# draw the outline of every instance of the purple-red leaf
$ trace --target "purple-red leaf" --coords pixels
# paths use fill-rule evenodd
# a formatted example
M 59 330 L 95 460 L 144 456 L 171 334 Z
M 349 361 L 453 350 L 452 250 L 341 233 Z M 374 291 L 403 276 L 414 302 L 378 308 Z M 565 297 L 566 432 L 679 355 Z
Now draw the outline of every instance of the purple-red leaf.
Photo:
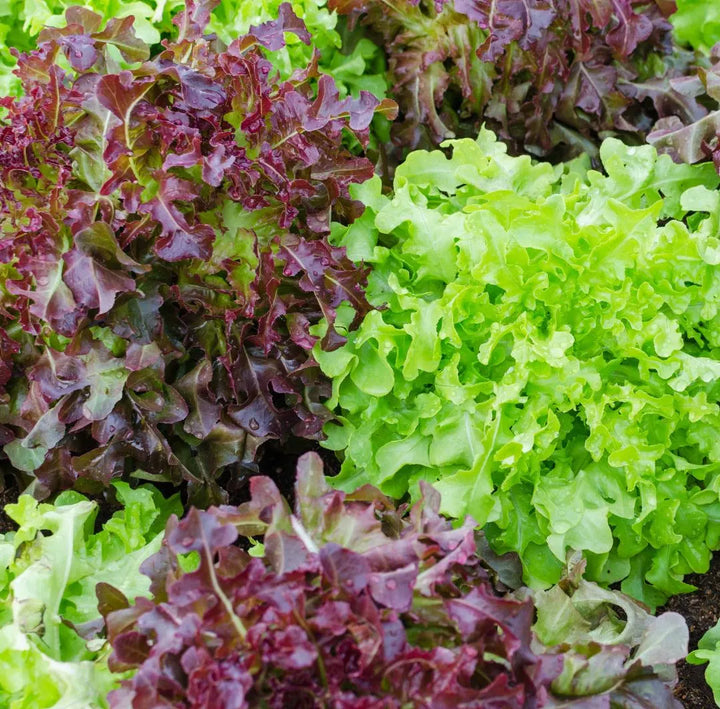
M 128 122 L 133 109 L 148 91 L 152 85 L 153 81 L 151 77 L 134 78 L 130 71 L 123 71 L 118 74 L 110 74 L 101 76 L 96 85 L 95 93 L 101 105 L 108 109 L 123 122 Z
M 102 315 L 110 311 L 119 293 L 132 292 L 135 288 L 135 283 L 133 279 L 121 273 L 109 270 L 92 258 L 83 254 L 75 249 L 64 254 L 65 268 L 63 279 L 72 292 L 77 303 L 88 309 L 97 309 L 98 315 Z
M 258 26 L 251 26 L 248 32 L 248 37 L 240 44 L 244 49 L 253 40 L 270 50 L 277 50 L 285 45 L 284 33 L 289 32 L 294 34 L 306 45 L 311 44 L 311 36 L 304 24 L 294 13 L 290 4 L 284 1 L 278 8 L 278 19 L 270 21 Z
M 371 35 L 381 42 L 387 56 L 393 96 L 400 105 L 401 120 L 393 127 L 396 146 L 426 147 L 448 138 L 474 137 L 484 123 L 510 144 L 511 152 L 549 155 L 555 160 L 593 149 L 609 131 L 644 139 L 649 127 L 659 118 L 673 115 L 673 92 L 668 80 L 690 70 L 693 57 L 673 50 L 666 13 L 668 3 L 658 0 L 642 3 L 631 0 L 440 0 L 434 3 L 400 0 L 389 5 L 381 0 L 333 0 L 328 7 L 370 26 Z M 646 103 L 632 84 L 657 83 L 655 101 Z M 691 96 L 684 103 L 692 113 L 703 107 Z
M 211 226 L 200 224 L 189 225 L 186 217 L 175 203 L 179 201 L 192 202 L 195 196 L 191 183 L 176 177 L 161 175 L 159 179 L 158 195 L 140 207 L 141 211 L 150 214 L 161 226 L 161 234 L 156 243 L 155 250 L 158 256 L 167 261 L 177 261 L 194 258 L 206 259 L 210 256 L 212 243 L 215 233 Z

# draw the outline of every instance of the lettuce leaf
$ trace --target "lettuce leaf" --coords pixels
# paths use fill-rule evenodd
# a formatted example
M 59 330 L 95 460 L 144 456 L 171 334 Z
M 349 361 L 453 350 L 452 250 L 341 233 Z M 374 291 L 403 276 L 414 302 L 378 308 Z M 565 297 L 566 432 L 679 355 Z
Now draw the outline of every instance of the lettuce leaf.
M 720 259 L 716 236 L 720 204 L 714 167 L 677 165 L 648 146 L 631 148 L 609 138 L 599 150 L 606 174 L 589 169 L 586 158 L 558 167 L 508 155 L 492 133 L 483 130 L 477 140 L 450 141 L 451 158 L 439 151 L 414 153 L 397 169 L 392 195 L 383 195 L 377 178 L 353 191 L 367 206 L 362 218 L 348 227 L 336 225 L 332 236 L 354 259 L 373 265 L 367 295 L 377 307 L 335 352 L 316 346 L 314 356 L 334 384 L 328 404 L 339 420 L 326 426 L 327 445 L 345 456 L 341 473 L 332 483 L 347 491 L 368 482 L 392 496 L 417 495 L 419 481 L 430 481 L 443 495 L 443 511 L 457 518 L 470 513 L 486 530 L 497 551 L 519 551 L 528 584 L 539 588 L 558 581 L 568 548 L 586 552 L 589 578 L 603 583 L 622 582 L 624 591 L 654 607 L 670 595 L 692 589 L 681 580 L 686 573 L 707 571 L 711 550 L 718 548 L 720 451 L 715 433 L 720 422 L 720 363 L 717 333 Z
M 688 655 L 687 662 L 696 665 L 708 664 L 705 673 L 705 679 L 712 690 L 716 704 L 720 705 L 720 621 L 716 625 L 705 633 L 698 643 L 698 647 Z
M 677 41 L 707 52 L 720 40 L 720 7 L 712 0 L 675 0 L 678 10 L 669 18 L 674 28 L 674 35 Z
M 158 51 L 137 37 L 131 18 L 107 20 L 81 7 L 68 9 L 66 26 L 42 30 L 40 48 L 19 60 L 26 91 L 21 99 L 0 99 L 9 114 L 0 124 L 0 141 L 6 147 L 0 166 L 0 283 L 0 346 L 5 364 L 0 369 L 0 443 L 16 473 L 33 473 L 35 495 L 42 497 L 77 484 L 86 492 L 98 493 L 113 479 L 132 474 L 151 480 L 188 484 L 191 501 L 201 506 L 227 499 L 232 484 L 242 485 L 243 473 L 256 472 L 258 446 L 271 439 L 319 439 L 326 411 L 320 399 L 330 387 L 308 355 L 314 341 L 307 328 L 324 316 L 334 321 L 337 309 L 348 300 L 356 310 L 345 329 L 368 309 L 362 286 L 366 275 L 326 240 L 332 217 L 350 222 L 361 210 L 348 194 L 348 185 L 373 176 L 372 162 L 363 155 L 375 115 L 392 116 L 396 105 L 362 90 L 358 96 L 341 96 L 337 85 L 312 62 L 285 80 L 273 71 L 267 53 L 281 49 L 291 37 L 306 47 L 311 35 L 287 2 L 280 5 L 278 18 L 257 26 L 225 47 L 205 32 L 212 2 L 187 2 L 187 9 L 174 17 L 178 33 Z M 332 328 L 325 338 L 330 347 L 343 341 L 340 332 Z M 118 53 L 130 68 L 118 67 Z
M 601 139 L 612 134 L 634 144 L 642 143 L 649 129 L 660 118 L 674 116 L 691 123 L 707 113 L 694 97 L 673 85 L 672 79 L 693 73 L 694 55 L 673 45 L 668 15 L 675 5 L 667 0 L 640 2 L 633 0 L 439 0 L 330 0 L 329 6 L 367 29 L 368 35 L 380 43 L 388 58 L 388 77 L 392 96 L 400 103 L 400 120 L 393 124 L 394 157 L 403 155 L 399 148 L 431 148 L 448 138 L 473 137 L 484 123 L 508 143 L 513 154 L 527 153 L 557 161 L 583 153 L 596 157 Z
M 184 9 L 185 3 L 181 0 L 86 0 L 79 2 L 68 0 L 7 0 L 0 4 L 0 96 L 15 95 L 22 89 L 20 79 L 10 72 L 16 67 L 16 58 L 8 51 L 11 47 L 21 52 L 33 50 L 39 34 L 45 26 L 62 27 L 65 23 L 65 10 L 71 6 L 81 6 L 101 15 L 104 19 L 134 17 L 134 26 L 138 36 L 149 45 L 156 45 L 174 34 L 172 18 Z M 286 79 L 297 69 L 303 69 L 312 63 L 314 51 L 320 52 L 320 71 L 333 74 L 343 94 L 352 93 L 357 96 L 360 90 L 370 90 L 382 99 L 386 91 L 383 59 L 379 48 L 367 40 L 361 43 L 350 37 L 343 38 L 342 28 L 337 27 L 337 15 L 327 9 L 325 0 L 296 0 L 292 4 L 293 11 L 304 21 L 313 39 L 312 46 L 295 39 L 271 53 L 273 66 Z M 238 0 L 215 0 L 207 29 L 214 33 L 226 44 L 264 22 L 277 19 L 282 0 L 260 0 L 253 2 Z
M 108 649 L 99 634 L 103 627 L 95 591 L 97 584 L 111 582 L 127 593 L 137 596 L 147 595 L 150 581 L 139 573 L 140 564 L 159 550 L 165 523 L 170 515 L 182 509 L 178 495 L 167 500 L 151 486 L 133 488 L 119 481 L 114 487 L 117 500 L 122 506 L 96 534 L 93 527 L 99 506 L 76 493 L 62 493 L 54 504 L 40 504 L 30 496 L 22 495 L 16 504 L 7 505 L 4 510 L 18 526 L 17 530 L 0 536 L 0 703 L 12 709 L 90 707 L 107 707 L 106 696 L 116 682 L 107 668 Z

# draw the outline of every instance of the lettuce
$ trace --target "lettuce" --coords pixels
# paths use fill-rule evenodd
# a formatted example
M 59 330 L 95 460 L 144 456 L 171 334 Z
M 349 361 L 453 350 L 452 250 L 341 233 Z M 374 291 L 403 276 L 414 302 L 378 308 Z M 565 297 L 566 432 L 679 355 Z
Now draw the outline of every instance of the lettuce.
M 696 665 L 708 664 L 705 673 L 705 679 L 712 690 L 716 704 L 720 705 L 720 621 L 714 627 L 707 631 L 699 641 L 698 646 L 687 658 L 688 663 Z
M 519 551 L 528 583 L 539 588 L 558 581 L 568 548 L 586 552 L 589 578 L 608 584 L 622 581 L 622 590 L 652 606 L 692 587 L 682 582 L 685 573 L 707 571 L 711 550 L 720 547 L 720 449 L 717 432 L 720 421 L 720 250 L 716 236 L 720 215 L 718 180 L 711 165 L 677 165 L 648 146 L 630 148 L 611 138 L 599 150 L 606 174 L 588 169 L 587 158 L 556 167 L 524 157 L 512 158 L 490 132 L 483 129 L 477 140 L 450 141 L 451 158 L 440 152 L 415 152 L 397 169 L 392 196 L 383 195 L 377 177 L 353 191 L 367 205 L 363 217 L 350 226 L 334 225 L 333 238 L 354 259 L 373 265 L 367 297 L 377 307 L 335 352 L 316 346 L 314 353 L 323 371 L 333 379 L 333 394 L 327 404 L 339 418 L 326 426 L 327 446 L 344 454 L 343 470 L 333 483 L 346 491 L 368 481 L 390 496 L 417 495 L 419 481 L 431 481 L 443 495 L 443 511 L 457 518 L 470 513 L 483 526 L 497 551 Z
M 112 582 L 126 593 L 141 596 L 149 592 L 149 580 L 138 573 L 141 563 L 159 550 L 165 523 L 170 515 L 182 509 L 178 497 L 165 499 L 149 485 L 134 489 L 120 482 L 115 484 L 116 497 L 123 507 L 111 517 L 97 534 L 93 531 L 98 505 L 75 493 L 63 493 L 54 504 L 39 504 L 30 496 L 21 496 L 16 504 L 7 505 L 4 510 L 18 525 L 17 530 L 0 536 L 0 705 L 14 709 L 105 707 L 106 696 L 116 681 L 107 668 L 108 649 L 99 634 L 103 627 L 95 592 L 97 583 Z
M 673 85 L 673 77 L 688 75 L 694 56 L 674 46 L 667 16 L 674 6 L 667 0 L 470 0 L 329 0 L 329 6 L 367 28 L 368 34 L 381 44 L 388 58 L 388 77 L 392 95 L 400 106 L 400 120 L 392 125 L 394 144 L 411 149 L 433 147 L 446 138 L 474 137 L 484 121 L 518 154 L 528 153 L 557 161 L 583 153 L 595 155 L 602 138 L 612 134 L 634 144 L 643 142 L 649 128 L 660 118 L 674 115 L 690 123 L 706 114 L 693 95 Z
M 670 19 L 674 29 L 674 34 L 677 41 L 707 52 L 720 40 L 720 6 L 713 0 L 675 0 L 677 9 Z
M 134 0 L 127 2 L 120 0 L 6 0 L 0 3 L 0 95 L 17 94 L 21 89 L 20 80 L 11 73 L 17 62 L 9 50 L 11 46 L 22 52 L 34 49 L 38 35 L 45 26 L 62 27 L 65 23 L 65 10 L 72 6 L 81 6 L 99 14 L 105 19 L 134 16 L 136 33 L 146 44 L 155 45 L 175 32 L 171 19 L 185 7 L 184 0 Z M 342 28 L 337 27 L 337 15 L 327 9 L 325 0 L 296 0 L 292 4 L 293 11 L 304 21 L 313 38 L 312 47 L 296 39 L 272 53 L 273 67 L 287 79 L 295 69 L 303 69 L 311 63 L 315 51 L 319 52 L 321 71 L 332 73 L 343 92 L 356 94 L 362 89 L 371 91 L 382 98 L 386 91 L 383 60 L 380 50 L 368 40 L 343 35 Z M 209 18 L 208 31 L 213 32 L 226 44 L 249 31 L 250 27 L 277 18 L 282 0 L 216 0 L 206 3 L 214 8 Z
M 158 53 L 135 35 L 131 18 L 108 20 L 81 8 L 68 9 L 66 27 L 43 29 L 39 48 L 19 60 L 26 93 L 19 99 L 0 98 L 9 113 L 0 123 L 0 262 L 0 443 L 16 474 L 34 473 L 34 491 L 39 497 L 78 484 L 86 492 L 98 492 L 113 479 L 132 473 L 154 481 L 188 482 L 191 502 L 203 505 L 226 499 L 233 484 L 242 485 L 242 470 L 255 472 L 258 447 L 268 439 L 319 438 L 326 411 L 320 400 L 328 384 L 308 355 L 314 341 L 307 328 L 324 316 L 333 319 L 342 301 L 353 301 L 359 318 L 365 308 L 363 272 L 326 241 L 332 217 L 350 221 L 362 210 L 349 196 L 348 184 L 371 178 L 374 166 L 362 154 L 375 114 L 392 115 L 397 106 L 367 92 L 342 98 L 334 81 L 311 64 L 284 80 L 274 72 L 265 52 L 282 48 L 289 37 L 309 45 L 310 34 L 287 2 L 280 6 L 278 19 L 260 25 L 225 48 L 205 33 L 211 3 L 187 1 L 187 9 L 175 17 L 178 36 Z M 342 335 L 333 329 L 326 341 L 342 343 Z M 133 68 L 119 69 L 116 54 Z
M 308 454 L 299 459 L 294 514 L 270 479 L 256 475 L 251 481 L 251 500 L 240 506 L 190 510 L 183 520 L 170 519 L 162 550 L 142 568 L 152 581 L 153 599 L 140 598 L 132 605 L 123 594 L 105 585 L 98 593 L 105 606 L 112 670 L 137 672 L 108 696 L 111 707 L 317 707 L 438 707 L 621 706 L 631 709 L 653 706 L 675 709 L 681 705 L 672 697 L 673 665 L 686 651 L 688 630 L 681 616 L 671 612 L 655 618 L 620 593 L 605 591 L 581 578 L 582 563 L 572 563 L 562 585 L 533 599 L 526 589 L 511 594 L 499 580 L 518 560 L 480 553 L 471 518 L 455 528 L 438 514 L 439 495 L 427 485 L 413 508 L 397 505 L 369 485 L 347 495 L 327 487 L 318 455 Z M 262 537 L 265 553 L 250 555 L 243 550 L 255 536 Z

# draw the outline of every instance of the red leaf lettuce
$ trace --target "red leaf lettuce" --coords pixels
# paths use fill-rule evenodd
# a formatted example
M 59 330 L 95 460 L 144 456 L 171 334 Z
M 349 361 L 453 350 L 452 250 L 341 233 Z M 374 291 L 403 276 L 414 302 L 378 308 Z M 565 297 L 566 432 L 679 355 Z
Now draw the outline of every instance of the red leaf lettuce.
M 110 20 L 102 30 L 99 16 L 81 8 L 68 9 L 66 28 L 44 30 L 39 48 L 19 60 L 25 98 L 1 100 L 9 115 L 0 125 L 0 264 L 4 285 L 0 293 L 0 347 L 2 351 L 0 428 L 5 452 L 15 470 L 35 474 L 37 495 L 74 484 L 91 491 L 128 472 L 151 480 L 189 481 L 191 498 L 201 504 L 225 499 L 216 479 L 252 466 L 258 445 L 271 438 L 319 438 L 323 417 L 320 399 L 327 385 L 307 353 L 314 341 L 307 328 L 323 316 L 334 322 L 336 309 L 347 300 L 356 312 L 343 319 L 343 328 L 354 325 L 367 309 L 361 286 L 365 274 L 325 240 L 331 218 L 351 221 L 360 209 L 348 196 L 348 185 L 372 176 L 372 163 L 343 147 L 343 135 L 352 134 L 359 147 L 366 144 L 370 121 L 377 112 L 392 116 L 395 106 L 363 91 L 358 98 L 340 98 L 332 80 L 312 65 L 281 81 L 263 51 L 280 47 L 288 31 L 307 44 L 311 36 L 286 3 L 277 20 L 255 28 L 226 47 L 202 32 L 214 2 L 192 2 L 175 18 L 180 35 L 155 56 L 134 34 L 131 19 Z M 341 333 L 331 327 L 326 346 L 342 343 Z M 118 69 L 118 52 L 128 68 Z
M 251 480 L 252 499 L 243 505 L 190 511 L 182 521 L 170 520 L 162 550 L 141 569 L 151 578 L 152 600 L 139 597 L 133 605 L 106 584 L 97 587 L 113 652 L 109 661 L 113 671 L 138 671 L 108 698 L 113 707 L 378 707 L 499 707 L 580 706 L 679 707 L 670 690 L 673 663 L 685 652 L 688 631 L 676 613 L 653 618 L 629 599 L 583 582 L 576 567 L 564 583 L 538 599 L 539 636 L 531 631 L 536 609 L 533 600 L 508 593 L 493 571 L 508 565 L 508 559 L 485 562 L 477 553 L 473 520 L 454 528 L 438 514 L 439 494 L 424 485 L 422 499 L 408 512 L 368 485 L 349 495 L 327 488 L 318 456 L 309 453 L 299 461 L 294 514 L 268 478 L 256 477 Z M 549 647 L 540 639 L 556 633 L 549 616 L 562 628 L 575 623 L 561 646 Z M 263 535 L 264 556 L 247 554 L 249 538 Z M 612 607 L 620 606 L 628 619 L 624 623 Z
M 672 47 L 670 24 L 662 13 L 672 9 L 667 3 L 632 0 L 443 0 L 401 0 L 389 4 L 380 0 L 331 0 L 330 7 L 354 20 L 360 19 L 385 48 L 389 63 L 390 83 L 401 110 L 401 121 L 393 125 L 395 143 L 412 148 L 433 146 L 450 137 L 474 137 L 483 123 L 509 143 L 513 154 L 527 152 L 560 160 L 585 151 L 595 155 L 600 139 L 611 132 L 637 144 L 659 117 L 678 115 L 684 120 L 696 120 L 706 112 L 693 98 L 672 88 L 668 80 L 685 72 L 692 56 Z

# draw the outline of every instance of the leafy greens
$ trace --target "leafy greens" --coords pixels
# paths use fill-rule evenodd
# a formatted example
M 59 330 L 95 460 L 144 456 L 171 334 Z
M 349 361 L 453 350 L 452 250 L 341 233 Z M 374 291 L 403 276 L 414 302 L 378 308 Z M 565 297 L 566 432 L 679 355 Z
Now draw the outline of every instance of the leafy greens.
M 128 594 L 147 595 L 150 581 L 137 573 L 140 563 L 159 551 L 165 523 L 170 515 L 182 510 L 178 497 L 166 500 L 151 486 L 131 488 L 125 483 L 117 482 L 114 491 L 123 508 L 114 514 L 96 534 L 93 530 L 98 505 L 73 492 L 62 493 L 53 505 L 39 503 L 29 496 L 21 496 L 17 504 L 6 505 L 5 511 L 18 525 L 17 530 L 0 536 L 0 704 L 11 709 L 33 709 L 107 706 L 106 695 L 117 682 L 107 668 L 108 649 L 99 634 L 103 626 L 95 592 L 97 582 L 111 582 Z
M 519 551 L 530 586 L 545 586 L 558 581 L 568 548 L 586 552 L 589 578 L 606 584 L 622 581 L 623 591 L 655 607 L 670 595 L 693 589 L 681 580 L 686 573 L 707 571 L 711 550 L 720 547 L 720 454 L 716 433 L 720 424 L 720 340 L 720 252 L 716 235 L 720 216 L 719 180 L 711 165 L 677 165 L 648 146 L 630 147 L 610 138 L 599 149 L 606 174 L 588 169 L 587 159 L 556 166 L 508 156 L 493 134 L 483 129 L 477 140 L 450 141 L 451 158 L 440 152 L 413 152 L 397 171 L 392 196 L 382 194 L 377 177 L 353 191 L 367 205 L 363 217 L 348 228 L 337 224 L 332 237 L 357 261 L 373 265 L 367 295 L 375 307 L 339 350 L 314 349 L 322 370 L 334 380 L 329 404 L 339 419 L 326 425 L 327 445 L 345 456 L 341 473 L 332 483 L 348 491 L 369 482 L 397 499 L 409 490 L 416 497 L 418 481 L 430 481 L 443 495 L 443 511 L 457 518 L 469 513 L 484 527 L 496 551 Z
M 610 132 L 636 144 L 642 141 L 656 119 L 673 115 L 690 123 L 706 114 L 702 104 L 671 86 L 670 79 L 687 74 L 694 57 L 673 47 L 667 15 L 673 6 L 665 0 L 532 0 L 524 3 L 516 0 L 330 0 L 329 6 L 366 26 L 382 45 L 388 57 L 388 80 L 401 110 L 401 120 L 393 125 L 393 140 L 400 146 L 430 148 L 447 138 L 474 137 L 483 122 L 509 144 L 512 152 L 547 156 L 555 161 L 583 153 L 596 154 L 600 139 Z
M 688 44 L 697 49 L 710 50 L 720 39 L 720 6 L 713 0 L 674 0 L 677 6 L 677 10 L 673 14 L 670 19 L 673 25 L 675 38 L 681 43 Z
M 178 707 L 220 706 L 235 709 L 253 706 L 371 707 L 548 706 L 610 706 L 621 701 L 624 707 L 680 707 L 671 692 L 673 664 L 686 650 L 687 630 L 681 617 L 669 612 L 655 619 L 623 595 L 604 591 L 580 579 L 581 567 L 574 567 L 564 583 L 538 600 L 538 635 L 533 635 L 534 600 L 500 592 L 493 567 L 508 570 L 511 561 L 494 559 L 489 565 L 477 554 L 473 520 L 454 528 L 438 514 L 439 497 L 428 485 L 409 513 L 368 485 L 349 495 L 327 489 L 318 455 L 308 454 L 299 460 L 294 515 L 270 479 L 256 476 L 251 482 L 252 499 L 243 505 L 190 511 L 182 521 L 170 520 L 162 550 L 144 565 L 155 598 L 130 602 L 110 586 L 99 590 L 113 652 L 109 661 L 113 670 L 138 672 L 109 695 L 111 707 L 173 706 Z M 264 555 L 242 550 L 254 536 L 262 536 Z M 558 628 L 574 623 L 576 633 L 558 640 Z M 626 613 L 627 621 L 620 620 L 618 606 Z
M 47 26 L 61 27 L 65 22 L 65 12 L 68 7 L 80 6 L 99 14 L 105 19 L 135 17 L 134 27 L 139 37 L 151 46 L 174 35 L 173 16 L 182 11 L 185 5 L 184 0 L 85 0 L 81 2 L 70 0 L 6 0 L 0 7 L 0 95 L 17 94 L 21 89 L 21 81 L 10 72 L 17 64 L 10 48 L 23 52 L 34 50 L 38 34 Z M 321 71 L 332 74 L 342 91 L 356 93 L 365 88 L 382 98 L 386 90 L 383 61 L 378 48 L 367 39 L 358 41 L 346 36 L 344 43 L 342 29 L 337 26 L 337 15 L 328 10 L 323 0 L 296 0 L 292 4 L 293 11 L 304 21 L 313 39 L 312 46 L 291 38 L 286 46 L 277 48 L 272 54 L 273 66 L 286 79 L 297 69 L 303 69 L 311 63 L 315 51 L 319 52 Z M 214 33 L 226 44 L 247 33 L 250 27 L 278 18 L 281 0 L 258 0 L 251 2 L 240 0 L 215 0 L 209 19 L 208 31 Z
M 224 47 L 203 34 L 212 3 L 187 2 L 187 10 L 175 17 L 179 35 L 156 55 L 134 33 L 132 19 L 111 19 L 104 28 L 100 16 L 80 8 L 69 9 L 66 28 L 43 30 L 40 47 L 19 61 L 26 89 L 21 99 L 0 99 L 9 115 L 0 125 L 0 275 L 0 350 L 0 443 L 16 472 L 30 476 L 37 496 L 76 484 L 91 493 L 126 473 L 148 479 L 190 483 L 190 499 L 200 504 L 227 499 L 226 487 L 253 469 L 257 447 L 267 439 L 318 438 L 326 412 L 319 400 L 328 385 L 308 356 L 314 341 L 307 328 L 323 316 L 331 320 L 342 301 L 353 302 L 358 318 L 367 308 L 361 286 L 365 274 L 325 239 L 332 217 L 351 222 L 360 209 L 348 196 L 348 185 L 371 177 L 372 163 L 343 146 L 343 135 L 365 146 L 374 115 L 394 115 L 395 105 L 365 92 L 342 99 L 330 76 L 319 76 L 314 63 L 283 81 L 273 71 L 264 51 L 282 48 L 286 33 L 307 44 L 311 36 L 287 3 L 280 6 L 279 17 Z M 342 342 L 342 335 L 333 329 L 324 337 L 329 348 Z M 113 55 L 118 51 L 133 68 L 118 70 Z
M 687 658 L 688 663 L 696 665 L 708 664 L 705 673 L 705 679 L 712 690 L 716 704 L 720 705 L 720 621 L 715 626 L 706 632 L 699 642 L 697 649 L 693 650 Z

